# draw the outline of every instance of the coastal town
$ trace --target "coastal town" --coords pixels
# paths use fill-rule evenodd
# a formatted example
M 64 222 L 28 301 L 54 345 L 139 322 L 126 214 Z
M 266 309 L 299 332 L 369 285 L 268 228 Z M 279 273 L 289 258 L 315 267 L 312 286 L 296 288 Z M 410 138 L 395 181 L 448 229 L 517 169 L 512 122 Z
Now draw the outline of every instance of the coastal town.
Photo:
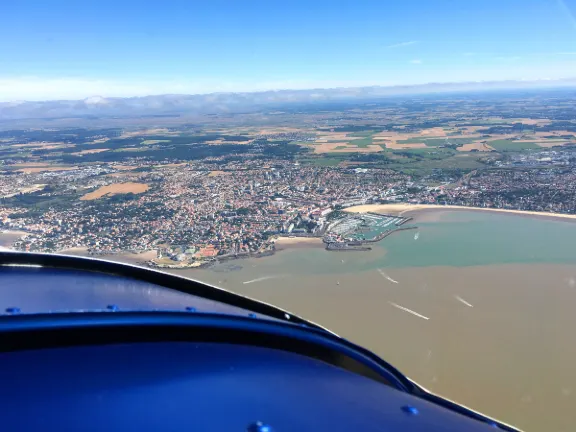
M 571 165 L 551 168 L 505 170 L 501 169 L 471 173 L 463 178 L 439 182 L 431 175 L 419 179 L 391 170 L 303 166 L 294 161 L 246 161 L 215 165 L 208 162 L 156 165 L 149 171 L 150 163 L 134 161 L 129 165 L 93 165 L 64 171 L 26 172 L 0 178 L 0 186 L 6 203 L 11 196 L 59 197 L 69 204 L 48 209 L 40 215 L 16 205 L 3 205 L 0 211 L 0 226 L 6 230 L 21 230 L 27 233 L 13 245 L 18 250 L 50 252 L 84 248 L 90 254 L 105 255 L 128 251 L 137 252 L 156 250 L 158 254 L 156 262 L 159 266 L 199 266 L 211 260 L 272 253 L 278 236 L 296 236 L 325 237 L 330 242 L 345 242 L 331 222 L 345 217 L 341 210 L 360 204 L 397 202 L 498 208 L 576 214 L 576 171 Z M 106 200 L 86 199 L 92 190 L 142 186 L 139 191 L 109 196 Z M 31 192 L 15 192 L 23 189 Z
M 247 127 L 229 123 L 233 121 L 204 116 L 204 125 L 94 129 L 29 129 L 0 131 L 0 230 L 23 233 L 10 247 L 31 252 L 75 252 L 100 256 L 148 252 L 147 264 L 158 267 L 201 267 L 217 261 L 274 254 L 279 237 L 312 238 L 322 241 L 328 251 L 364 250 L 396 230 L 414 228 L 405 218 L 394 219 L 397 215 L 356 217 L 345 211 L 358 205 L 403 203 L 515 210 L 576 215 L 576 124 L 553 119 L 556 111 L 544 112 L 545 101 L 525 100 L 526 108 L 536 104 L 539 118 L 509 118 L 506 99 L 501 104 L 499 118 L 495 109 L 468 102 L 469 114 L 466 118 L 452 103 L 439 101 L 423 121 L 406 106 L 369 108 L 360 116 L 357 111 L 312 112 L 278 117 L 274 126 L 253 116 L 239 117 L 243 121 L 263 125 Z

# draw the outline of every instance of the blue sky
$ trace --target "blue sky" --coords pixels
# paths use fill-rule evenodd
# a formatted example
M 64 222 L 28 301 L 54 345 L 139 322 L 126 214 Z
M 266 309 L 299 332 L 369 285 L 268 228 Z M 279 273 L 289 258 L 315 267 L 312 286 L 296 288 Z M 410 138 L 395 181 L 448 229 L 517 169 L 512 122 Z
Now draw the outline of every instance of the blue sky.
M 93 95 L 122 96 L 169 93 L 205 93 L 217 91 L 253 91 L 270 89 L 412 84 L 511 79 L 551 79 L 576 77 L 576 0 L 364 0 L 346 1 L 330 0 L 204 1 L 60 0 L 4 1 L 0 10 L 0 100 L 72 98 L 78 99 Z

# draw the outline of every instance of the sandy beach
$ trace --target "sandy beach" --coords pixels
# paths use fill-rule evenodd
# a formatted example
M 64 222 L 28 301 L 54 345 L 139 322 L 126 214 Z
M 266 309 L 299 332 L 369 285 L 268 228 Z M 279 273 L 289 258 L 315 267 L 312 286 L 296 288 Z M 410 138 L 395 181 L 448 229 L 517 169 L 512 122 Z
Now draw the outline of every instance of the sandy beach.
M 572 220 L 576 221 L 576 215 L 518 210 L 514 210 L 493 208 L 471 207 L 464 206 L 444 205 L 416 204 L 402 203 L 397 203 L 393 204 L 372 204 L 353 206 L 343 210 L 351 213 L 362 213 L 371 212 L 402 215 L 409 212 L 415 212 L 436 210 L 465 211 L 482 211 L 500 213 L 506 214 L 519 215 Z
M 3 230 L 5 231 L 1 231 L 0 234 L 13 235 L 17 235 L 21 236 L 27 234 L 25 231 L 15 230 Z
M 86 248 L 76 248 L 58 252 L 60 253 L 69 255 L 88 256 L 97 259 L 138 265 L 157 258 L 157 250 L 151 250 L 139 253 L 124 252 L 115 254 L 103 255 L 96 255 L 92 256 L 88 254 Z
M 64 255 L 73 255 L 84 256 L 88 256 L 88 248 L 86 247 L 72 247 L 74 248 L 65 249 L 58 252 L 57 253 Z
M 274 242 L 277 250 L 280 250 L 289 248 L 312 247 L 324 247 L 324 245 L 321 238 L 305 237 L 278 237 Z
M 105 255 L 97 258 L 113 261 L 124 262 L 135 264 L 141 263 L 153 260 L 157 258 L 157 250 L 149 250 L 144 252 L 138 253 L 131 253 L 127 252 L 115 255 Z
M 4 231 L 0 232 L 0 250 L 11 250 L 12 244 L 17 240 L 27 233 L 23 231 L 9 230 Z

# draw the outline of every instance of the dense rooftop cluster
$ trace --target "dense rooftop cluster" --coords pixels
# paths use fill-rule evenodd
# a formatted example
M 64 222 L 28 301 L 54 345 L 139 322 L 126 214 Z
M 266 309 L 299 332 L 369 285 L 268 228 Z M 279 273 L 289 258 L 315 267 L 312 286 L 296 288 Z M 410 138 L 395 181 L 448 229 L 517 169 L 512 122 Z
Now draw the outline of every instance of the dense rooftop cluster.
M 271 236 L 280 233 L 315 233 L 321 230 L 332 208 L 383 199 L 390 190 L 403 189 L 410 180 L 408 176 L 386 170 L 367 172 L 363 170 L 312 167 L 285 161 L 254 161 L 215 166 L 205 163 L 158 167 L 149 172 L 118 171 L 109 175 L 101 175 L 98 169 L 91 167 L 93 175 L 87 176 L 83 169 L 68 172 L 60 177 L 52 177 L 50 173 L 21 174 L 29 184 L 46 184 L 50 178 L 50 189 L 33 194 L 40 204 L 23 208 L 20 197 L 12 197 L 13 204 L 5 207 L 2 213 L 4 227 L 24 229 L 30 234 L 16 244 L 17 248 L 33 251 L 51 251 L 85 246 L 95 253 L 158 249 L 172 255 L 183 254 L 202 259 L 216 255 L 262 252 L 272 247 Z M 83 202 L 79 198 L 85 193 L 105 184 L 130 182 L 147 183 L 151 188 L 143 195 L 127 193 Z M 37 213 L 36 207 L 52 196 L 66 200 Z
M 290 161 L 257 159 L 214 164 L 208 162 L 156 165 L 142 161 L 130 166 L 115 164 L 91 165 L 58 172 L 17 173 L 0 177 L 3 204 L 0 213 L 1 227 L 25 230 L 28 234 L 14 246 L 22 250 L 50 252 L 85 246 L 94 254 L 157 249 L 163 255 L 176 260 L 202 260 L 248 253 L 263 253 L 273 249 L 272 238 L 278 234 L 321 235 L 333 209 L 369 202 L 390 202 L 399 201 L 576 213 L 576 171 L 571 163 L 550 167 L 532 167 L 496 168 L 474 172 L 456 181 L 435 181 L 433 176 L 417 178 L 391 170 L 312 166 Z M 146 183 L 150 188 L 143 194 L 128 193 L 103 197 L 93 200 L 80 200 L 82 196 L 102 186 L 128 182 Z M 565 160 L 562 154 L 553 156 Z

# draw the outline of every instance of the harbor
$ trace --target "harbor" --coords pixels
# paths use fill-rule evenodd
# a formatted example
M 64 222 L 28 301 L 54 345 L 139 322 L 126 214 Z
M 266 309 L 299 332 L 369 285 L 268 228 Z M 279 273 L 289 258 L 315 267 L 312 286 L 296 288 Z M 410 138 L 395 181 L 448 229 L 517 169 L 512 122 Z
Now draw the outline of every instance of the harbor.
M 418 229 L 413 225 L 403 225 L 412 220 L 411 217 L 398 216 L 373 213 L 368 213 L 351 215 L 333 222 L 328 226 L 324 235 L 323 240 L 326 245 L 326 250 L 335 251 L 350 251 L 357 250 L 366 251 L 372 249 L 367 244 L 378 242 L 395 232 L 405 230 Z

